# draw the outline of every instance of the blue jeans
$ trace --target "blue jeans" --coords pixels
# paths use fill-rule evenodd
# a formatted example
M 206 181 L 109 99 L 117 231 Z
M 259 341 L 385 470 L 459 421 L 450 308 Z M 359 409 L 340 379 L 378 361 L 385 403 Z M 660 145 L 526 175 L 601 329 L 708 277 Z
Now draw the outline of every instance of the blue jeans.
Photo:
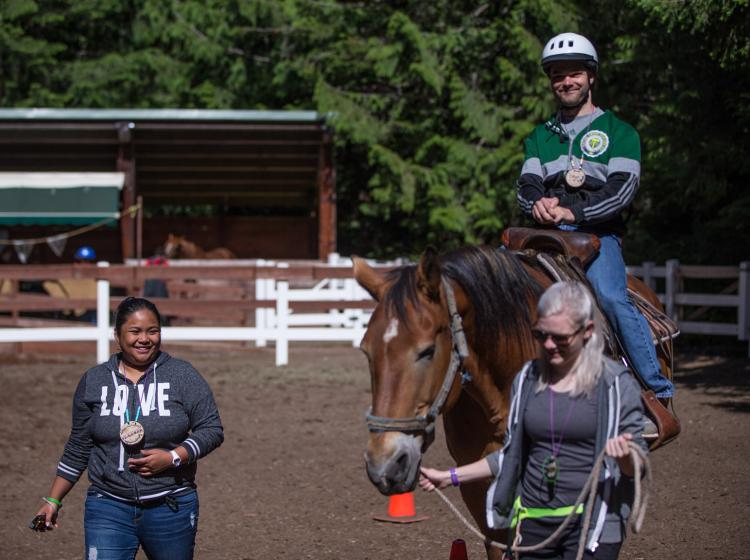
M 191 560 L 193 556 L 199 509 L 197 492 L 191 490 L 174 496 L 174 501 L 171 505 L 163 501 L 158 501 L 154 505 L 125 502 L 113 499 L 90 488 L 87 494 L 84 517 L 85 537 L 85 560 L 134 560 L 140 544 L 150 560 Z
M 672 382 L 663 375 L 658 361 L 649 326 L 646 320 L 627 296 L 627 277 L 619 238 L 614 235 L 600 236 L 601 246 L 599 254 L 586 271 L 587 276 L 593 287 L 603 311 L 621 342 L 633 368 L 648 387 L 652 389 L 659 398 L 673 397 L 674 389 Z

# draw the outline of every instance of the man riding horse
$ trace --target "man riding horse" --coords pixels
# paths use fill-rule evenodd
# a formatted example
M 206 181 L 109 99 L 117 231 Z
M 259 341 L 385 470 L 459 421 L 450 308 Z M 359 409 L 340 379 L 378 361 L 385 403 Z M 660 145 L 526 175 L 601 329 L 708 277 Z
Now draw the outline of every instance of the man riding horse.
M 385 495 L 411 491 L 416 485 L 422 456 L 432 441 L 438 416 L 443 418 L 446 445 L 457 466 L 471 464 L 503 447 L 510 416 L 512 386 L 522 365 L 540 354 L 532 333 L 539 296 L 553 281 L 545 254 L 478 247 L 466 247 L 443 255 L 428 247 L 417 265 L 407 265 L 385 272 L 372 268 L 364 260 L 354 257 L 354 278 L 378 301 L 360 346 L 368 358 L 372 390 L 372 405 L 367 417 L 369 437 L 365 459 L 369 479 Z M 627 300 L 625 269 L 620 249 L 620 237 L 624 229 L 620 213 L 630 203 L 638 183 L 640 151 L 638 135 L 629 125 L 592 106 L 590 88 L 594 81 L 597 58 L 592 45 L 581 36 L 564 34 L 545 47 L 543 63 L 550 75 L 561 110 L 546 126 L 538 127 L 526 143 L 527 157 L 519 183 L 519 200 L 526 213 L 559 235 L 558 227 L 592 232 L 601 239 L 601 252 L 588 271 L 606 312 L 613 318 Z M 485 510 L 488 480 L 458 488 L 470 512 L 485 535 L 496 540 L 505 536 L 490 529 Z M 639 333 L 642 353 L 653 352 L 648 326 L 637 311 L 629 307 L 628 321 L 641 323 L 638 331 L 626 321 L 612 321 L 623 337 Z M 650 370 L 637 362 L 642 354 L 629 357 L 662 399 L 672 397 L 673 386 L 656 365 Z M 654 447 L 677 436 L 678 423 L 651 440 Z M 639 295 L 655 308 L 659 306 L 657 297 L 647 288 Z M 585 246 L 574 255 L 587 264 L 594 249 Z M 563 344 L 571 337 L 574 329 L 553 332 Z M 499 559 L 499 551 L 486 543 L 488 558 Z M 551 331 L 539 334 L 548 345 Z M 641 399 L 649 406 L 653 392 Z M 625 344 L 626 352 L 633 354 L 633 345 Z
M 522 212 L 543 226 L 590 233 L 597 236 L 601 244 L 598 255 L 587 267 L 586 274 L 596 293 L 600 306 L 616 333 L 632 367 L 659 399 L 666 401 L 674 395 L 674 385 L 661 371 L 647 322 L 628 297 L 626 273 L 621 247 L 625 224 L 622 214 L 633 200 L 639 186 L 640 166 L 640 140 L 636 130 L 609 111 L 595 106 L 592 101 L 592 93 L 597 78 L 598 54 L 589 39 L 574 33 L 562 33 L 549 40 L 543 50 L 542 65 L 558 104 L 557 113 L 546 122 L 536 127 L 525 142 L 525 159 L 517 185 L 517 198 Z

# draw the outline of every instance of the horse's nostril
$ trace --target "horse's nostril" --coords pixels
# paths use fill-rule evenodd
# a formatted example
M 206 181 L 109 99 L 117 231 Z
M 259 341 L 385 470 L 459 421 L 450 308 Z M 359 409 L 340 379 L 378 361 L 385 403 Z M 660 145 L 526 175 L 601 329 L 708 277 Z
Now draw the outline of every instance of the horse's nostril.
M 403 483 L 410 477 L 411 467 L 411 462 L 412 458 L 408 452 L 409 451 L 404 451 L 397 456 L 393 462 L 392 467 L 390 470 L 391 481 Z
M 408 453 L 404 452 L 400 454 L 400 455 L 396 461 L 397 471 L 400 472 L 404 472 L 408 468 L 408 464 L 409 458 Z

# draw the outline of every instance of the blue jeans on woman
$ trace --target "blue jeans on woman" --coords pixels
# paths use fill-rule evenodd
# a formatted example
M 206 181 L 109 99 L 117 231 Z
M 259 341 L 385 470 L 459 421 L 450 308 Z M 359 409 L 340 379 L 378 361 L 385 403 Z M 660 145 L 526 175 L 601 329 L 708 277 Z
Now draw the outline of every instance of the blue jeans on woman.
M 652 389 L 659 398 L 673 397 L 674 387 L 671 381 L 662 374 L 654 346 L 650 329 L 646 320 L 631 301 L 627 293 L 627 279 L 625 265 L 622 255 L 620 238 L 614 235 L 599 236 L 601 243 L 600 253 L 585 271 L 594 289 L 603 311 L 621 342 L 633 368 L 648 387 Z
M 191 490 L 175 495 L 167 501 L 157 500 L 152 504 L 120 501 L 102 494 L 93 489 L 89 489 L 86 498 L 84 519 L 85 535 L 85 560 L 134 560 L 140 545 L 150 560 L 191 560 L 193 556 L 199 509 L 197 491 Z

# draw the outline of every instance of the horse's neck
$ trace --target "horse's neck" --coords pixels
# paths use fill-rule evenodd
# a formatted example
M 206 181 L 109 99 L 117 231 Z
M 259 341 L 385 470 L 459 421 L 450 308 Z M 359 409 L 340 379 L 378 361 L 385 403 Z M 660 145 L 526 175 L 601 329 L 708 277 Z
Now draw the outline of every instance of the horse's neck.
M 205 255 L 205 251 L 200 247 L 196 244 L 185 240 L 183 240 L 183 251 L 182 249 L 183 254 L 189 258 L 201 258 Z
M 529 333 L 522 337 L 520 345 L 518 338 L 500 333 L 500 340 L 490 347 L 472 349 L 472 355 L 467 364 L 467 369 L 472 373 L 473 381 L 464 387 L 482 410 L 487 421 L 491 424 L 494 438 L 501 442 L 504 435 L 506 416 L 508 411 L 510 392 L 513 380 L 525 362 L 536 357 L 536 346 Z M 550 283 L 548 278 L 525 262 L 521 262 L 532 281 L 544 287 Z M 536 307 L 537 302 L 532 299 L 526 303 L 532 310 Z
M 504 434 L 506 417 L 508 411 L 511 386 L 516 375 L 526 361 L 534 358 L 533 351 L 514 352 L 512 358 L 508 360 L 508 354 L 503 347 L 499 346 L 498 352 L 492 357 L 485 356 L 481 363 L 476 365 L 470 364 L 468 368 L 472 376 L 472 382 L 465 385 L 464 389 L 472 398 L 482 410 L 485 420 L 492 426 L 491 431 L 495 440 L 501 442 Z

